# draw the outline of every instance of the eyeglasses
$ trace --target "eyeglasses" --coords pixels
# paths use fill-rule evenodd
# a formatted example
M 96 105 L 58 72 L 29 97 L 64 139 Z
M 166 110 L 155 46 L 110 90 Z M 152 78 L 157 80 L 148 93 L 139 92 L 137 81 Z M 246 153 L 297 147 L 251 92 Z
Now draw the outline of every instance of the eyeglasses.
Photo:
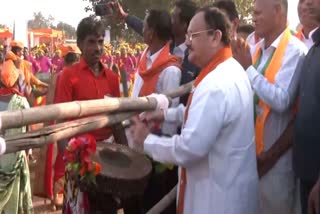
M 203 33 L 214 31 L 214 29 L 209 29 L 201 31 L 190 33 L 188 33 L 184 36 L 186 37 L 186 41 L 191 42 L 192 42 L 193 38 L 197 36 L 198 35 L 202 34 Z

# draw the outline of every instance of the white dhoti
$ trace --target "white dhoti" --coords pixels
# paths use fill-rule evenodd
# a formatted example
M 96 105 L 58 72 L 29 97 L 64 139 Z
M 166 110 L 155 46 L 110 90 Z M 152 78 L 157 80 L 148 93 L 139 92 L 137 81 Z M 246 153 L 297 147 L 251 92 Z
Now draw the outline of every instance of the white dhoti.
M 260 179 L 259 186 L 259 199 L 258 214 L 301 214 L 299 195 L 299 189 L 298 180 L 295 176 L 293 171 L 283 172 L 277 172 L 273 169 Z

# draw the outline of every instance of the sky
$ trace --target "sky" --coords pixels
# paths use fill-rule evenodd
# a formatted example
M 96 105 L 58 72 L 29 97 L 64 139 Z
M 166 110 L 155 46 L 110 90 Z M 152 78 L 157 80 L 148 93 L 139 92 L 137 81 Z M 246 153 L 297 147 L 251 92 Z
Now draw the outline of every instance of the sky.
M 78 0 L 0 0 L 2 10 L 0 14 L 0 24 L 5 24 L 9 26 L 12 26 L 15 17 L 20 17 L 26 20 L 32 19 L 33 13 L 41 11 L 44 16 L 47 17 L 51 15 L 55 18 L 56 22 L 62 21 L 76 27 L 80 20 L 91 14 L 85 12 L 84 9 L 87 5 L 89 5 L 88 1 Z M 289 4 L 289 13 L 288 18 L 290 27 L 295 28 L 299 22 L 297 14 L 297 6 L 298 0 L 288 0 Z
M 33 18 L 33 12 L 41 12 L 47 18 L 50 14 L 54 17 L 56 22 L 62 21 L 76 27 L 80 20 L 91 14 L 85 12 L 84 9 L 87 5 L 89 5 L 88 1 L 78 0 L 0 0 L 2 9 L 0 15 L 0 24 L 5 24 L 11 26 L 13 22 L 15 17 L 20 17 L 26 20 L 29 20 Z

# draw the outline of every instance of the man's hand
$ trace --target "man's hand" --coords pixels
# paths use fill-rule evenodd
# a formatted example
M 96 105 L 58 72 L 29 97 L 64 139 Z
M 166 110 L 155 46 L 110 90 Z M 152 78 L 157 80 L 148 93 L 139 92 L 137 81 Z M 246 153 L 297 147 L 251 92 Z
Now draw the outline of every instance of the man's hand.
M 48 91 L 46 90 L 33 90 L 32 93 L 35 98 L 42 96 L 45 96 L 46 95 Z
M 121 20 L 123 20 L 127 18 L 128 14 L 128 13 L 125 12 L 119 2 L 118 1 L 116 2 L 109 2 L 107 6 L 112 8 L 112 9 L 114 12 L 115 17 Z
M 38 85 L 40 87 L 47 88 L 50 86 L 48 84 L 41 81 L 40 81 Z
M 170 104 L 170 102 L 167 96 L 163 94 L 156 94 L 155 93 L 148 95 L 147 98 L 153 98 L 155 99 L 157 103 L 156 110 L 167 110 L 169 108 Z
M 292 119 L 285 130 L 279 138 L 271 147 L 268 151 L 264 152 L 257 157 L 257 164 L 259 177 L 261 178 L 273 168 L 281 157 L 287 153 L 290 148 L 292 148 L 293 136 L 294 123 L 295 119 Z
M 17 58 L 14 62 L 14 63 L 17 68 L 21 68 L 20 67 L 22 61 L 18 56 Z
M 271 170 L 273 166 L 274 166 L 272 157 L 269 157 L 271 156 L 267 154 L 269 153 L 263 152 L 265 153 L 261 153 L 257 158 L 257 162 L 258 174 L 259 178 L 261 178 Z
M 234 38 L 233 40 L 232 38 L 231 44 L 233 56 L 242 66 L 246 71 L 252 64 L 252 58 L 250 52 L 250 47 L 248 43 L 242 38 Z
M 164 114 L 164 110 L 156 110 L 154 111 L 144 112 L 139 115 L 139 119 L 142 121 L 144 121 L 144 120 L 148 122 L 148 123 L 152 122 L 159 123 L 163 123 L 165 118 Z
M 141 149 L 141 146 L 143 149 L 143 145 L 145 140 L 146 139 L 150 132 L 150 130 L 147 124 L 143 123 L 138 117 L 139 116 L 136 116 L 131 119 L 131 123 L 130 132 L 133 144 L 135 144 L 134 146 Z
M 320 214 L 320 177 L 315 185 L 312 189 L 309 196 L 308 203 L 308 214 L 314 214 L 314 210 L 315 212 L 315 214 Z

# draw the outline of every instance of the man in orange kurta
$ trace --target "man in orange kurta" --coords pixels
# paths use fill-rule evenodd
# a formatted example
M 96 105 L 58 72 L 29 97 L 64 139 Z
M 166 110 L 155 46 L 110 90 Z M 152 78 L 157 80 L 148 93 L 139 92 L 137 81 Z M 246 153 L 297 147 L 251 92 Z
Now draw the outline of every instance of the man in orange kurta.
M 30 97 L 32 86 L 34 86 L 42 88 L 48 88 L 48 85 L 35 77 L 32 72 L 32 64 L 29 62 L 25 60 L 21 60 L 21 56 L 23 55 L 23 50 L 24 46 L 23 43 L 22 43 L 18 41 L 12 41 L 10 45 L 11 46 L 11 50 L 16 56 L 18 61 L 19 59 L 20 61 L 20 65 L 19 67 L 20 69 L 23 73 L 25 79 L 26 85 L 25 91 L 24 92 L 27 97 Z

